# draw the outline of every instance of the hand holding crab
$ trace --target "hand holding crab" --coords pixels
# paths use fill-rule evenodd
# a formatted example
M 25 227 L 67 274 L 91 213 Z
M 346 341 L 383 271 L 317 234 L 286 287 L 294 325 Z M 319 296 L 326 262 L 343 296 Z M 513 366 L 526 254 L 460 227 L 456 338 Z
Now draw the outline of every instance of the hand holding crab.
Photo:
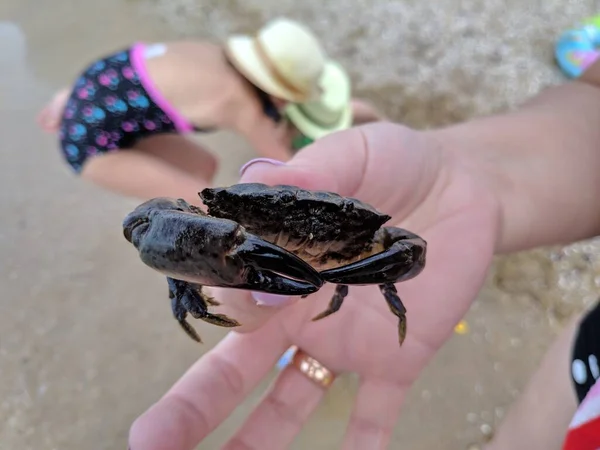
M 302 283 L 293 289 L 319 290 L 306 299 L 297 296 L 283 308 L 256 308 L 249 292 L 237 289 L 217 289 L 216 298 L 247 305 L 255 315 L 244 317 L 244 332 L 249 326 L 255 331 L 230 334 L 206 354 L 150 409 L 134 423 L 129 440 L 132 450 L 192 450 L 223 422 L 270 373 L 274 364 L 290 345 L 295 345 L 336 374 L 351 372 L 360 376 L 360 387 L 341 449 L 386 449 L 407 391 L 464 314 L 484 282 L 497 237 L 498 218 L 495 201 L 482 181 L 481 173 L 473 173 L 451 153 L 444 153 L 433 134 L 412 131 L 394 124 L 375 124 L 360 127 L 326 137 L 305 148 L 285 165 L 253 164 L 243 174 L 241 182 L 260 182 L 271 186 L 287 184 L 313 190 L 323 190 L 361 199 L 393 217 L 387 222 L 377 215 L 374 223 L 362 225 L 376 236 L 385 234 L 381 225 L 405 228 L 420 233 L 427 241 L 427 266 L 419 276 L 398 285 L 398 292 L 408 310 L 408 333 L 402 348 L 398 348 L 398 320 L 381 299 L 381 289 L 376 286 L 351 286 L 343 308 L 325 320 L 309 321 L 327 308 L 335 292 L 333 274 L 321 287 L 302 263 L 291 263 L 297 275 L 284 276 Z M 280 450 L 288 447 L 327 392 L 310 381 L 293 366 L 288 366 L 279 376 L 244 424 L 222 448 L 260 448 L 264 450 Z M 243 221 L 245 238 L 271 240 L 263 229 L 255 234 L 254 224 Z M 291 243 L 277 240 L 277 254 L 286 260 L 294 247 Z M 377 277 L 385 272 L 373 265 L 364 268 Z M 248 251 L 244 256 L 254 270 L 259 267 Z M 398 244 L 422 248 L 409 239 L 399 239 Z M 317 275 L 323 280 L 323 270 L 335 270 L 316 265 Z M 189 220 L 207 220 L 206 216 L 191 214 Z M 240 253 L 232 244 L 223 254 Z M 235 319 L 246 309 L 241 308 L 230 315 Z M 406 257 L 414 253 L 400 251 L 395 256 Z M 373 257 L 362 254 L 356 261 L 364 261 Z M 289 265 L 285 264 L 274 271 L 279 274 Z

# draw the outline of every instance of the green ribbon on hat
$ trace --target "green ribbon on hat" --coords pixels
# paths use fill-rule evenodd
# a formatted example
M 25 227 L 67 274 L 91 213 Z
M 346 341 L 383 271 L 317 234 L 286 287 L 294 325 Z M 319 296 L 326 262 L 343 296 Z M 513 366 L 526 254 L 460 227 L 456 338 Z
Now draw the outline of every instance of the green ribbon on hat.
M 300 133 L 301 134 L 296 135 L 292 141 L 292 147 L 294 150 L 298 150 L 313 143 L 314 139 L 311 138 L 304 135 Z

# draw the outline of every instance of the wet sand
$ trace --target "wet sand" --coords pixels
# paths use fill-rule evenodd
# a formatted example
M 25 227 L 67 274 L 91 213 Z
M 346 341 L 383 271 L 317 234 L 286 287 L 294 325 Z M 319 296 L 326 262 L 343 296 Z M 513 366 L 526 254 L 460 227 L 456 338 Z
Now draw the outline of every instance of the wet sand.
M 51 5 L 30 0 L 7 0 L 0 4 L 0 128 L 3 137 L 0 185 L 0 284 L 2 288 L 0 323 L 0 449 L 25 450 L 124 449 L 130 423 L 149 406 L 202 354 L 225 334 L 215 327 L 201 327 L 207 344 L 199 348 L 176 329 L 163 298 L 166 294 L 163 278 L 147 270 L 125 244 L 119 227 L 123 216 L 137 203 L 84 183 L 72 176 L 59 158 L 54 137 L 39 132 L 34 123 L 35 114 L 57 88 L 70 81 L 83 64 L 99 54 L 128 45 L 131 41 L 171 39 L 183 36 L 209 36 L 218 40 L 231 31 L 248 31 L 270 17 L 283 14 L 305 21 L 326 40 L 327 50 L 351 70 L 357 94 L 370 98 L 395 119 L 420 128 L 437 126 L 512 107 L 545 86 L 564 80 L 551 60 L 555 35 L 582 17 L 595 13 L 593 1 L 558 2 L 454 0 L 447 2 L 361 0 L 304 2 L 255 0 L 107 0 L 100 2 L 57 0 Z M 600 271 L 599 242 L 593 241 L 557 249 L 543 249 L 498 259 L 485 288 L 467 316 L 468 334 L 454 336 L 427 369 L 409 397 L 394 435 L 393 448 L 420 450 L 437 448 L 460 449 L 483 438 L 501 419 L 565 320 L 597 298 Z M 352 403 L 355 383 L 352 376 L 337 381 L 293 449 L 338 449 Z M 235 183 L 239 167 L 255 154 L 241 139 L 227 134 L 200 138 L 223 157 L 217 183 Z M 200 446 L 204 449 L 216 449 L 243 419 L 271 380 L 267 380 L 220 429 Z

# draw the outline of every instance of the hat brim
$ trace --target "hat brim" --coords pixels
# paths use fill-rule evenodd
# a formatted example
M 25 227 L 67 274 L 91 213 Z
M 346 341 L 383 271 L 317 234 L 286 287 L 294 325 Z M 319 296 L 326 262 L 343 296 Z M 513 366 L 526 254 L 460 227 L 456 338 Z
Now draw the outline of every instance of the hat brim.
M 297 104 L 291 104 L 286 107 L 285 112 L 289 119 L 300 132 L 306 136 L 313 139 L 317 139 L 334 132 L 346 129 L 352 126 L 352 109 L 350 105 L 347 106 L 340 115 L 339 119 L 336 123 L 329 126 L 325 126 L 321 124 L 317 124 L 305 115 Z
M 272 75 L 261 59 L 256 50 L 253 38 L 249 36 L 240 35 L 231 37 L 227 40 L 225 48 L 227 55 L 231 62 L 238 71 L 252 83 L 267 93 L 290 102 L 304 102 L 311 97 L 286 88 Z

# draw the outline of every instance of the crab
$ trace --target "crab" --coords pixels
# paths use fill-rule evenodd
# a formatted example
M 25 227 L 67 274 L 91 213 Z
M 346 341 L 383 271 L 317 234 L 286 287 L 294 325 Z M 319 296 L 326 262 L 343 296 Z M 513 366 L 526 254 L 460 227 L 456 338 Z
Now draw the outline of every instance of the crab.
M 221 327 L 238 327 L 240 323 L 226 315 L 209 313 L 209 307 L 220 304 L 201 290 L 205 286 L 223 287 L 305 297 L 316 292 L 326 283 L 337 284 L 334 293 L 326 310 L 314 317 L 314 322 L 339 311 L 351 285 L 377 285 L 391 311 L 398 319 L 399 345 L 403 343 L 407 332 L 406 310 L 393 284 L 415 278 L 425 267 L 427 243 L 420 236 L 401 228 L 382 225 L 392 218 L 359 200 L 324 191 L 312 191 L 289 185 L 270 186 L 258 183 L 243 183 L 227 187 L 204 189 L 199 195 L 208 212 L 179 198 L 154 198 L 139 205 L 123 220 L 123 235 L 137 250 L 143 263 L 167 277 L 173 315 L 187 334 L 195 341 L 202 342 L 197 332 L 186 320 L 187 315 Z

